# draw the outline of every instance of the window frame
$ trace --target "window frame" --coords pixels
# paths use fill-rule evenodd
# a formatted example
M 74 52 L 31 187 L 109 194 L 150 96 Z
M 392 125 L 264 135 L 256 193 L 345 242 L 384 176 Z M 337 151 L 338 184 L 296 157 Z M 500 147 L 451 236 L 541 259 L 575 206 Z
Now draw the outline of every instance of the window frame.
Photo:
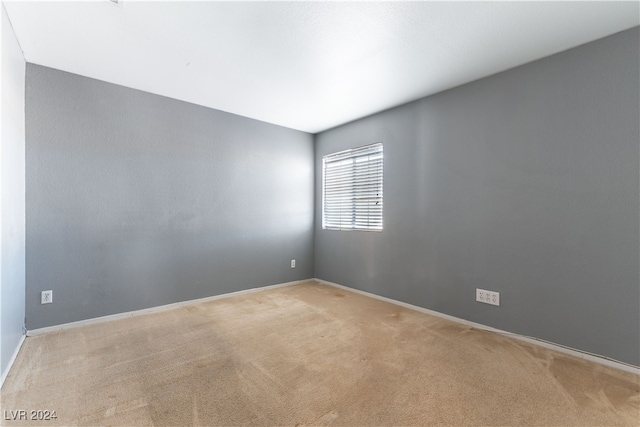
M 327 154 L 322 157 L 322 202 L 321 209 L 323 230 L 352 231 L 363 231 L 382 232 L 384 227 L 383 215 L 384 159 L 384 151 L 382 142 L 375 143 Z M 334 172 L 335 176 L 331 178 L 335 181 L 339 179 L 341 173 L 343 181 L 351 179 L 351 192 L 340 194 L 340 190 L 333 189 L 330 196 L 334 201 L 342 196 L 342 206 L 328 205 L 327 196 L 327 165 L 332 163 L 343 170 L 339 172 Z M 327 218 L 329 209 L 340 211 L 334 218 Z M 335 217 L 342 217 L 343 211 L 352 218 L 345 220 L 339 218 L 337 222 Z M 356 180 L 372 180 L 376 180 L 371 184 L 363 183 Z M 363 198 L 375 203 L 375 205 L 362 201 Z M 358 159 L 363 159 L 364 164 L 358 165 Z M 349 171 L 349 166 L 348 161 L 353 162 Z M 375 196 L 371 196 L 372 190 L 376 192 Z

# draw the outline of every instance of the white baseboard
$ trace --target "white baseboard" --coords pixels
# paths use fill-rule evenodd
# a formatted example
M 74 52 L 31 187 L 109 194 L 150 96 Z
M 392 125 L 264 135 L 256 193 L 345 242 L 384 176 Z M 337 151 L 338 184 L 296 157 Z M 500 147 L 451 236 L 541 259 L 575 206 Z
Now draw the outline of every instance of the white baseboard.
M 94 318 L 46 327 L 26 331 L 28 336 L 35 336 L 82 326 L 131 317 L 151 313 L 159 312 L 186 305 L 220 299 L 272 289 L 282 287 L 290 286 L 306 282 L 314 279 L 301 280 L 265 286 L 202 298 L 174 303 L 148 308 Z
M 331 286 L 380 300 L 420 312 L 428 314 L 479 329 L 496 333 L 525 342 L 553 350 L 596 363 L 629 372 L 640 376 L 640 368 L 629 364 L 598 355 L 571 348 L 536 338 L 513 333 L 502 330 L 435 311 L 374 294 L 342 285 L 316 278 L 315 281 Z
M 519 340 L 603 365 L 629 372 L 640 376 L 640 368 L 629 364 L 598 355 L 571 348 L 536 338 L 509 332 L 435 311 L 371 293 L 320 279 L 315 278 L 276 284 L 208 297 L 180 302 L 128 312 L 94 318 L 26 331 L 28 336 L 35 336 L 91 324 L 115 320 L 172 309 L 180 306 L 226 298 L 271 289 L 295 285 L 311 280 L 348 291 L 363 295 L 420 312 L 428 314 L 478 329 L 493 332 Z M 9 368 L 13 363 L 24 340 L 24 335 L 12 358 Z M 2 384 L 9 370 L 3 373 L 0 384 Z
M 19 352 L 23 344 L 26 337 L 25 335 L 22 335 L 5 371 L 1 373 L 0 380 L 0 388 L 1 388 L 16 359 Z

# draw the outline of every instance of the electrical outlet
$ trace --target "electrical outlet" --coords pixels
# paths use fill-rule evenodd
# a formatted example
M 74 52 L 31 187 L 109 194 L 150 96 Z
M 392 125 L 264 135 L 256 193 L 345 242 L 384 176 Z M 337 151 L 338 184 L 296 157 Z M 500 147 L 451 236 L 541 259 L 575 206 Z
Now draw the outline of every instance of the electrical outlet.
M 480 289 L 476 289 L 476 301 L 497 306 L 500 306 L 500 292 L 491 291 Z
M 41 304 L 47 304 L 52 303 L 52 290 L 47 290 L 49 291 L 42 291 L 41 294 Z
M 293 259 L 291 261 L 291 268 L 295 268 L 296 266 L 296 261 L 297 260 Z

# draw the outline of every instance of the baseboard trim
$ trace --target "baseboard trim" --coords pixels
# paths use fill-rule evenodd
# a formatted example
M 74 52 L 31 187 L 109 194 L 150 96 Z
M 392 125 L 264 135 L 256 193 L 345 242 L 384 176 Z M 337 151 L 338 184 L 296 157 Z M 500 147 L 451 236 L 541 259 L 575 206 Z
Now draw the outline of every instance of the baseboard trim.
M 635 374 L 640 376 L 640 368 L 632 365 L 602 356 L 543 340 L 533 337 L 513 333 L 470 321 L 435 311 L 371 293 L 324 280 L 316 278 L 314 280 L 320 283 L 380 300 L 406 308 L 438 317 L 475 328 L 499 334 L 538 346 L 546 348 L 603 365 Z
M 431 315 L 471 327 L 499 334 L 535 345 L 553 350 L 589 361 L 635 374 L 640 376 L 640 368 L 632 365 L 602 356 L 575 349 L 533 337 L 513 333 L 425 308 L 389 298 L 321 279 L 315 278 L 276 284 L 207 297 L 127 312 L 57 325 L 27 331 L 26 336 L 36 336 L 82 326 L 127 318 L 135 316 L 168 310 L 182 306 L 197 303 L 216 300 L 278 288 L 296 285 L 312 280 L 324 284 L 400 306 L 409 309 Z M 25 339 L 24 334 L 13 355 L 10 363 L 0 379 L 0 387 L 1 387 Z
M 184 301 L 121 313 L 88 319 L 57 325 L 35 329 L 27 331 L 27 336 L 36 336 L 45 334 L 83 326 L 126 318 L 173 309 L 181 306 L 221 299 L 272 289 L 300 284 L 315 279 L 306 279 L 304 280 L 294 281 L 254 288 L 202 298 Z
M 25 340 L 26 336 L 22 335 L 16 348 L 4 373 L 3 371 L 0 378 L 0 389 L 1 389 L 14 363 L 23 344 Z

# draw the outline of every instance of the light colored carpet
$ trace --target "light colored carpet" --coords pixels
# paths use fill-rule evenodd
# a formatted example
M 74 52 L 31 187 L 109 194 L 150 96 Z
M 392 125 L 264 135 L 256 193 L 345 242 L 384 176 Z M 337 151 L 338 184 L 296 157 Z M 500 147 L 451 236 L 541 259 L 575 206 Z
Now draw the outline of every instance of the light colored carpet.
M 174 309 L 27 338 L 2 389 L 2 412 L 14 410 L 56 410 L 56 421 L 2 421 L 7 425 L 155 425 L 159 426 L 214 425 L 422 425 L 518 425 L 607 426 L 640 424 L 640 377 L 390 304 L 385 302 L 313 282 L 179 307 Z

